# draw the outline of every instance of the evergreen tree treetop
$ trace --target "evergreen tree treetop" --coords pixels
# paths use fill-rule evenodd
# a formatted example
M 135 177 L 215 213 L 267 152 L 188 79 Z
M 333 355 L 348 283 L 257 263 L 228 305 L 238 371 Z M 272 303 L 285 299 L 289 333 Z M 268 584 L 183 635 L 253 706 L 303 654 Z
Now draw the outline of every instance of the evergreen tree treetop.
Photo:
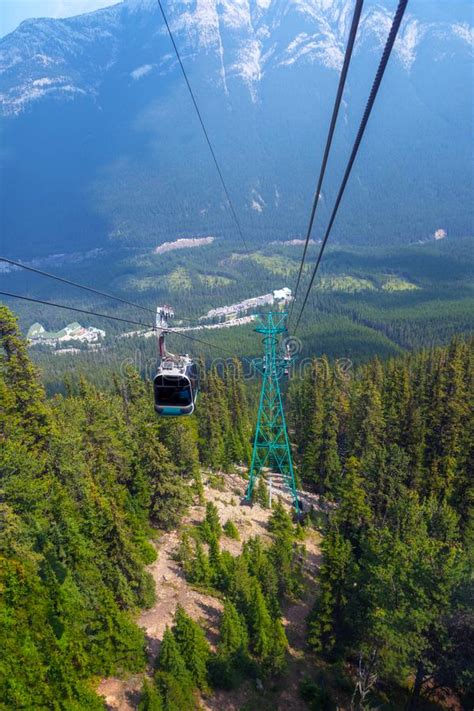
M 278 499 L 273 509 L 273 511 L 268 523 L 268 527 L 271 532 L 276 534 L 279 533 L 283 533 L 291 536 L 293 533 L 293 523 L 290 515 L 286 510 L 280 499 Z
M 207 663 L 210 652 L 209 645 L 201 628 L 184 610 L 179 604 L 175 614 L 173 629 L 173 633 L 178 645 L 181 655 L 194 682 L 200 689 L 207 689 Z
M 138 711 L 164 711 L 164 705 L 162 697 L 158 689 L 149 681 L 145 679 L 142 689 L 142 694 L 138 706 Z
M 231 601 L 226 599 L 220 625 L 220 629 L 219 652 L 224 655 L 231 656 L 239 652 L 247 650 L 248 642 L 248 633 L 244 622 Z
M 178 679 L 185 679 L 187 676 L 187 672 L 186 665 L 180 651 L 174 635 L 168 626 L 167 626 L 163 635 L 158 658 L 157 665 L 160 670 L 171 674 Z
M 40 384 L 37 371 L 28 357 L 26 344 L 19 331 L 16 319 L 5 306 L 0 305 L 0 403 L 2 407 L 0 411 L 0 431 L 10 436 L 21 434 L 21 439 L 28 444 L 46 446 L 51 430 L 51 424 L 45 399 L 44 389 Z

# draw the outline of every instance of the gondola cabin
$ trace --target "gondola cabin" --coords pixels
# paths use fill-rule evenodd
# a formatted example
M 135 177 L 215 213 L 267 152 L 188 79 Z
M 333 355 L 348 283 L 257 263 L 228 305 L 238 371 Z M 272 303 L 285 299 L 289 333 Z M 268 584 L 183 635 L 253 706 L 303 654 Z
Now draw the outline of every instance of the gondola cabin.
M 189 415 L 193 413 L 199 386 L 197 366 L 187 355 L 175 357 L 167 357 L 161 362 L 154 380 L 154 406 L 157 413 L 164 416 L 178 416 Z

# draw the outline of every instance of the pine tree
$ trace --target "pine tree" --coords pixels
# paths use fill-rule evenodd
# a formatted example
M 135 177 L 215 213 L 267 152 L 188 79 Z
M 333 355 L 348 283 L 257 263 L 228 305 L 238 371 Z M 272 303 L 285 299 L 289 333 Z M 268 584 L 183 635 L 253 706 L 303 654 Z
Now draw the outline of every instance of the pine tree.
M 248 566 L 248 570 L 251 575 L 260 578 L 262 566 L 264 565 L 266 558 L 266 553 L 261 538 L 257 536 L 253 536 L 244 543 L 242 554 L 246 559 Z
M 460 462 L 465 461 L 462 447 L 464 430 L 468 424 L 469 405 L 467 399 L 465 382 L 467 382 L 464 364 L 467 360 L 466 347 L 459 339 L 453 339 L 448 349 L 446 368 L 446 375 L 444 399 L 443 418 L 440 441 L 441 455 L 441 472 L 444 479 L 444 489 L 443 494 L 449 499 L 453 492 Z
M 376 385 L 369 381 L 361 384 L 354 393 L 353 412 L 352 421 L 350 427 L 352 453 L 360 459 L 364 470 L 371 470 L 371 464 L 377 460 L 377 453 L 383 445 L 385 422 L 383 412 L 381 394 Z
M 380 521 L 385 520 L 387 512 L 394 501 L 405 495 L 406 489 L 406 483 L 409 478 L 409 473 L 410 463 L 408 455 L 397 445 L 391 445 L 386 449 L 384 464 L 380 471 L 378 488 L 372 492 L 372 508 L 374 513 L 374 517 Z
M 240 537 L 239 532 L 236 526 L 233 522 L 233 521 L 229 519 L 224 525 L 223 530 L 226 536 L 232 539 L 236 540 L 240 540 Z
M 272 549 L 265 549 L 260 538 L 256 536 L 247 541 L 244 545 L 242 556 L 247 561 L 249 573 L 258 579 L 268 607 L 272 617 L 280 615 L 280 608 L 278 599 L 280 582 L 279 575 L 280 571 L 277 572 L 277 567 L 272 556 Z
M 197 443 L 198 435 L 197 428 L 197 424 L 194 418 L 177 418 L 180 421 L 175 421 L 176 418 L 160 418 L 158 422 L 159 439 L 166 447 L 170 454 L 171 460 L 179 477 L 185 480 L 193 480 L 199 473 L 199 453 Z
M 209 544 L 209 562 L 211 570 L 211 577 L 212 581 L 217 587 L 221 588 L 221 575 L 222 571 L 221 560 L 221 554 L 218 540 L 215 535 L 212 535 Z
M 248 621 L 248 613 L 250 605 L 251 591 L 251 577 L 249 572 L 249 568 L 246 556 L 242 555 L 234 559 L 234 566 L 233 573 L 230 578 L 228 589 L 229 596 L 236 605 L 239 612 L 243 613 Z
M 209 585 L 212 579 L 212 571 L 208 556 L 205 552 L 200 541 L 196 541 L 195 556 L 190 565 L 189 577 L 190 581 L 199 585 Z
M 244 387 L 244 382 L 241 362 L 234 358 L 231 365 L 226 366 L 225 381 L 227 397 L 227 407 L 231 416 L 231 445 L 233 453 L 233 461 L 244 463 L 249 463 L 251 454 L 250 440 L 251 432 L 251 428 L 249 419 L 247 399 Z
M 189 578 L 192 576 L 192 569 L 193 561 L 194 557 L 189 534 L 187 531 L 184 531 L 181 536 L 180 543 L 176 555 L 177 560 L 180 562 L 186 577 Z
M 409 468 L 408 473 L 407 486 L 412 489 L 421 491 L 424 485 L 425 465 L 425 453 L 426 423 L 423 415 L 422 408 L 417 397 L 412 392 L 408 405 L 404 436 L 405 448 L 406 453 L 409 458 Z
M 254 577 L 251 581 L 251 592 L 250 596 L 248 617 L 250 625 L 250 634 L 252 649 L 255 655 L 260 661 L 265 662 L 271 653 L 272 647 L 272 638 L 273 628 L 272 621 L 259 583 Z
M 207 688 L 207 663 L 210 652 L 208 643 L 200 626 L 188 616 L 182 607 L 178 606 L 174 619 L 173 633 L 177 642 L 181 654 L 194 682 L 199 688 L 203 690 Z
M 353 578 L 352 573 L 353 561 L 351 543 L 341 535 L 336 525 L 331 525 L 322 543 L 323 561 L 320 570 L 319 578 L 320 590 L 311 617 L 309 628 L 309 641 L 316 651 L 330 654 L 334 649 L 337 643 L 344 639 L 345 617 L 345 611 Z
M 321 431 L 321 440 L 318 465 L 319 474 L 318 479 L 318 491 L 326 496 L 333 497 L 335 493 L 337 480 L 341 471 L 341 464 L 338 451 L 338 442 L 339 424 L 333 392 L 330 392 L 326 406 L 324 420 Z
M 293 536 L 293 525 L 291 517 L 286 510 L 279 498 L 274 506 L 274 508 L 271 517 L 269 518 L 268 525 L 269 531 L 275 534 L 279 534 L 281 533 L 291 537 Z
M 46 447 L 51 433 L 51 424 L 45 399 L 45 393 L 39 382 L 37 372 L 28 356 L 25 341 L 21 338 L 16 320 L 6 307 L 0 305 L 0 362 L 1 366 L 0 409 L 0 433 L 5 437 L 21 433 L 21 440 L 27 445 Z
M 150 440 L 149 436 L 141 444 L 139 456 L 139 465 L 149 484 L 150 493 L 149 514 L 152 523 L 162 528 L 169 529 L 177 525 L 190 501 L 189 487 L 185 485 L 184 479 L 177 474 L 169 452 L 163 444 L 154 440 Z
M 372 516 L 372 512 L 367 499 L 363 484 L 363 480 L 360 472 L 361 468 L 359 460 L 352 456 L 346 462 L 345 469 L 339 483 L 338 492 L 338 497 L 339 501 L 336 513 L 335 518 L 343 535 L 351 541 L 352 545 L 358 545 L 362 528 L 370 523 Z
M 408 368 L 406 363 L 398 361 L 389 361 L 385 370 L 385 377 L 383 397 L 384 415 L 387 439 L 392 445 L 405 446 L 405 431 L 404 424 L 406 420 L 410 398 L 410 389 Z
M 189 681 L 189 677 L 185 663 L 179 649 L 178 645 L 172 632 L 167 625 L 165 630 L 160 648 L 157 665 L 160 671 L 166 672 L 183 681 L 183 683 Z
M 222 533 L 222 528 L 221 526 L 217 506 L 212 502 L 208 502 L 206 505 L 206 514 L 200 528 L 204 540 L 209 543 L 212 537 L 219 539 Z
M 163 700 L 159 691 L 155 686 L 145 679 L 142 689 L 142 694 L 138 706 L 138 711 L 164 711 Z
M 295 545 L 293 538 L 282 532 L 278 532 L 275 536 L 268 555 L 271 562 L 271 567 L 275 571 L 278 581 L 278 592 L 280 597 L 287 596 L 294 599 L 298 598 L 302 593 L 304 588 L 303 583 L 303 566 L 305 555 L 304 547 Z
M 279 619 L 276 619 L 273 625 L 271 651 L 267 661 L 267 666 L 271 674 L 280 674 L 284 669 L 286 665 L 286 653 L 288 646 L 288 642 L 283 625 Z
M 220 467 L 225 471 L 230 471 L 232 464 L 232 458 L 236 456 L 233 445 L 234 443 L 234 433 L 231 420 L 230 409 L 227 404 L 227 390 L 226 383 L 223 378 L 219 377 L 216 371 L 213 375 L 214 395 L 215 400 L 218 410 L 217 414 L 222 436 L 222 445 L 220 459 Z
M 258 484 L 256 490 L 256 495 L 255 497 L 258 503 L 264 508 L 268 508 L 269 502 L 269 497 L 265 481 L 261 474 L 258 479 Z
M 233 557 L 229 551 L 224 550 L 220 552 L 219 560 L 220 567 L 218 579 L 215 584 L 218 589 L 227 594 L 229 591 L 234 577 L 234 573 L 236 566 L 236 558 Z
M 157 671 L 154 677 L 156 685 L 163 700 L 164 707 L 164 711 L 196 711 L 199 706 L 191 690 L 178 679 L 169 673 Z
M 320 589 L 310 624 L 310 640 L 317 650 L 329 655 L 353 655 L 355 651 L 365 658 L 376 656 L 376 673 L 386 682 L 398 683 L 409 674 L 415 676 L 414 698 L 420 694 L 427 676 L 446 673 L 449 655 L 452 644 L 447 633 L 448 620 L 467 619 L 459 610 L 451 616 L 453 602 L 465 580 L 460 542 L 463 536 L 470 540 L 474 529 L 468 510 L 472 504 L 472 448 L 472 418 L 467 413 L 472 410 L 472 357 L 465 345 L 454 342 L 447 348 L 435 349 L 384 364 L 378 362 L 359 368 L 356 378 L 344 386 L 340 403 L 334 392 L 325 403 L 335 402 L 339 421 L 338 445 L 344 472 L 338 477 L 337 502 L 323 544 L 323 564 L 319 572 Z M 311 383 L 307 377 L 295 400 L 297 426 L 308 433 L 311 408 L 307 401 Z M 450 504 L 456 507 L 461 520 L 454 515 Z M 459 669 L 466 665 L 459 655 Z M 299 445 L 307 435 L 298 435 Z
M 220 654 L 231 657 L 237 654 L 247 653 L 248 645 L 248 632 L 245 623 L 237 611 L 236 607 L 228 600 L 226 599 L 220 625 L 220 638 L 218 648 Z
M 199 440 L 201 460 L 203 464 L 213 469 L 221 469 L 228 470 L 230 466 L 229 442 L 231 430 L 230 417 L 224 384 L 214 369 L 208 374 L 206 388 L 201 395 L 202 404 L 197 413 L 199 433 Z M 209 442 L 212 442 L 212 447 L 209 447 Z
M 323 431 L 324 415 L 324 408 L 321 393 L 316 391 L 314 403 L 312 409 L 310 422 L 308 430 L 308 435 L 304 438 L 305 442 L 303 446 L 302 471 L 303 480 L 319 485 L 319 464 L 321 457 L 321 447 Z

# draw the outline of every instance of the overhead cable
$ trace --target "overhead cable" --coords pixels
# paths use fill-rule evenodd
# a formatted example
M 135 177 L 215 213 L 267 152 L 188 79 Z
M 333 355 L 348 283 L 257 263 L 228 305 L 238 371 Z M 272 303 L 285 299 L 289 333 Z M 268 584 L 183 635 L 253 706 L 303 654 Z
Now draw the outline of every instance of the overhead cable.
M 323 181 L 332 144 L 334 133 L 350 63 L 352 55 L 363 6 L 364 0 L 356 0 L 352 21 L 336 96 L 332 116 L 328 133 L 318 181 L 314 197 L 301 261 L 298 274 L 289 316 L 288 323 L 291 321 L 295 302 L 296 301 L 309 243 L 319 201 Z
M 201 113 L 186 71 L 177 45 L 162 4 L 161 0 L 158 0 L 158 4 L 178 61 L 189 92 L 197 116 L 199 121 L 217 171 L 233 217 L 235 223 L 240 237 L 247 253 L 249 254 L 249 250 L 238 218 L 218 161 Z
M 140 326 L 146 329 L 144 333 L 155 331 L 156 327 L 153 325 L 149 326 L 145 323 L 88 310 L 57 303 L 9 292 L 0 291 L 0 296 L 5 296 L 10 298 L 14 298 L 31 302 L 77 312 L 97 317 L 121 322 Z M 181 331 L 176 330 L 169 328 L 167 332 L 175 335 L 180 336 L 207 346 L 210 348 L 215 348 L 236 357 L 233 352 L 221 346 L 210 343 Z
M 149 324 L 119 317 L 105 314 L 57 303 L 13 293 L 2 291 L 0 291 L 0 295 L 3 296 L 19 299 L 35 303 L 51 306 L 58 308 L 69 310 L 93 316 L 141 326 L 147 328 Z M 153 331 L 153 326 L 149 329 Z
M 346 169 L 326 232 L 324 236 L 318 256 L 293 333 L 295 333 L 298 327 L 320 264 L 329 237 L 356 157 L 381 83 L 385 71 L 398 33 L 408 1 L 409 0 L 400 0 L 392 24 L 367 103 Z
M 152 309 L 139 305 L 122 298 L 70 280 L 25 264 L 5 257 L 0 257 L 0 260 L 14 266 L 52 279 L 78 288 L 82 290 L 90 292 L 128 305 L 148 312 L 155 313 Z

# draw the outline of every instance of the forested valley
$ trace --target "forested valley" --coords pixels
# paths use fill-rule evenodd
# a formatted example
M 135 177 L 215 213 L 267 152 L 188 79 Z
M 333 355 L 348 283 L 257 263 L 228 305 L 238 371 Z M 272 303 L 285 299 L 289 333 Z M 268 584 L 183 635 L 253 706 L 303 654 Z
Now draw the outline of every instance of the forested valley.
M 300 521 L 293 521 L 289 507 L 276 496 L 270 506 L 266 482 L 260 478 L 253 505 L 267 511 L 264 532 L 244 537 L 233 519 L 222 520 L 214 502 L 206 498 L 209 482 L 219 491 L 229 473 L 245 481 L 253 434 L 255 388 L 244 383 L 240 362 L 231 359 L 224 371 L 201 369 L 201 390 L 195 415 L 188 418 L 156 418 L 149 384 L 132 367 L 120 374 L 110 371 L 107 388 L 94 385 L 90 371 L 65 377 L 61 393 L 48 398 L 11 311 L 0 306 L 0 709 L 106 709 L 97 688 L 101 678 L 134 675 L 141 680 L 135 707 L 143 711 L 183 711 L 205 708 L 215 693 L 233 695 L 241 686 L 251 685 L 259 701 L 245 709 L 282 708 L 277 693 L 291 664 L 287 610 L 310 593 L 311 603 L 307 620 L 295 708 L 322 709 L 470 709 L 474 702 L 474 614 L 472 606 L 473 523 L 472 341 L 456 338 L 446 346 L 363 364 L 343 373 L 328 358 L 317 359 L 305 373 L 291 377 L 285 399 L 300 488 L 310 492 L 318 502 Z M 221 607 L 216 640 L 180 603 L 151 663 L 147 636 L 137 622 L 139 611 L 153 606 L 160 593 L 149 571 L 168 532 L 176 533 L 178 543 L 174 555 L 185 584 L 218 600 Z M 321 542 L 315 590 L 308 590 L 305 569 L 310 538 Z M 187 511 L 197 502 L 205 512 L 197 525 L 184 524 Z M 229 540 L 240 548 L 230 554 Z

